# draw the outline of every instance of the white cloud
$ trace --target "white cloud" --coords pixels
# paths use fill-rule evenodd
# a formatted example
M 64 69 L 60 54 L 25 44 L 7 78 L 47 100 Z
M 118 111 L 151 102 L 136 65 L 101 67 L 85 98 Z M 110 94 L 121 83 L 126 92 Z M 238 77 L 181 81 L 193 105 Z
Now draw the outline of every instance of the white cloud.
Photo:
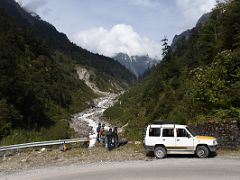
M 102 27 L 94 28 L 89 30 L 81 31 L 73 36 L 72 40 L 80 46 L 93 52 L 105 55 L 111 57 L 120 52 L 125 53 L 132 56 L 137 55 L 144 55 L 148 54 L 150 57 L 154 57 L 161 58 L 161 44 L 156 42 L 152 41 L 145 37 L 141 37 L 137 32 L 135 32 L 131 26 L 123 24 L 117 24 L 108 30 Z
M 38 9 L 42 8 L 43 7 L 47 4 L 47 0 L 15 0 L 17 3 L 29 12 L 33 12 L 36 13 Z
M 213 7 L 215 6 L 216 2 L 216 0 L 176 0 L 177 5 L 181 12 L 184 16 L 187 24 L 190 25 L 191 25 L 195 24 L 198 19 L 205 13 L 210 12 Z
M 17 2 L 21 7 L 23 4 L 23 0 L 15 0 L 15 2 Z
M 47 1 L 45 0 L 34 0 L 30 1 L 28 3 L 24 4 L 24 8 L 31 12 L 37 12 L 38 9 L 45 6 L 47 3 Z

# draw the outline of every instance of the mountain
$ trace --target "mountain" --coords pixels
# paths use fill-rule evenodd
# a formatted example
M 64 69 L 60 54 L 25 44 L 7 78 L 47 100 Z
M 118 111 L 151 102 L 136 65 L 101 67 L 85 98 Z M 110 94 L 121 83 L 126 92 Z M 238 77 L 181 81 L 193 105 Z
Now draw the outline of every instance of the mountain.
M 193 33 L 193 29 L 189 29 L 185 31 L 178 35 L 175 35 L 172 41 L 171 48 L 171 49 L 174 53 L 179 47 L 177 46 L 181 46 L 182 42 L 184 42 L 188 40 L 193 34 L 191 33 Z M 204 23 L 208 21 L 208 20 L 211 15 L 211 13 L 205 13 L 207 14 L 203 14 L 197 22 L 196 24 L 196 28 L 200 28 L 200 27 L 205 24 Z
M 112 58 L 116 60 L 119 62 L 123 65 L 137 77 L 139 77 L 143 75 L 146 71 L 150 69 L 154 66 L 159 62 L 159 60 L 150 58 L 148 55 L 144 56 L 130 56 L 126 54 L 123 53 L 119 53 Z
M 175 50 L 170 50 L 160 63 L 146 76 L 130 89 L 121 96 L 115 106 L 108 109 L 104 112 L 105 117 L 115 124 L 120 126 L 128 124 L 124 135 L 131 139 L 142 139 L 142 131 L 146 124 L 151 123 L 155 120 L 160 119 L 168 122 L 189 124 L 194 123 L 210 121 L 226 121 L 230 118 L 235 118 L 240 123 L 240 31 L 240 2 L 235 0 L 225 2 L 219 1 L 204 23 L 200 23 L 194 28 L 183 33 L 179 40 L 175 40 L 172 46 Z
M 83 65 L 94 71 L 95 75 L 95 83 L 99 82 L 99 77 L 105 81 L 105 86 L 100 88 L 104 88 L 101 90 L 113 89 L 110 87 L 113 81 L 121 87 L 126 88 L 130 84 L 134 83 L 135 77 L 129 72 L 119 63 L 110 58 L 96 54 L 90 52 L 77 46 L 71 42 L 69 40 L 65 34 L 57 31 L 55 27 L 49 23 L 43 20 L 35 14 L 29 13 L 22 8 L 13 0 L 0 0 L 0 7 L 5 13 L 14 18 L 25 28 L 31 29 L 33 32 L 33 34 L 44 40 L 47 44 L 49 48 L 56 52 L 60 52 L 63 53 L 74 63 Z
M 73 135 L 72 131 L 69 127 L 69 122 L 72 114 L 80 111 L 90 106 L 93 99 L 99 96 L 88 84 L 94 84 L 96 89 L 100 92 L 105 91 L 119 92 L 135 82 L 136 78 L 124 66 L 110 58 L 91 53 L 77 46 L 69 41 L 66 35 L 57 31 L 56 28 L 36 15 L 28 13 L 23 9 L 13 0 L 1 0 L 0 3 L 0 144 L 12 144 L 33 141 L 68 138 Z M 79 72 L 83 72 L 88 75 L 87 81 L 80 78 Z
M 178 46 L 182 44 L 182 42 L 184 42 L 188 40 L 192 35 L 192 30 L 187 30 L 178 35 L 175 35 L 172 41 L 171 48 L 171 49 L 174 53 L 178 48 Z
M 201 26 L 206 22 L 207 22 L 209 18 L 211 15 L 211 13 L 207 13 L 203 14 L 197 22 L 196 25 L 196 27 L 200 27 Z

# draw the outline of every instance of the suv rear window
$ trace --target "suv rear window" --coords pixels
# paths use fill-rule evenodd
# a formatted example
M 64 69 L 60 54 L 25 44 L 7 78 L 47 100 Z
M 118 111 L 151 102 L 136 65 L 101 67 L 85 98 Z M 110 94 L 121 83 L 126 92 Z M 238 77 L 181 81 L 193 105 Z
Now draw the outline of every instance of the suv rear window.
M 150 128 L 149 131 L 149 136 L 152 137 L 160 137 L 160 128 Z
M 163 128 L 163 132 L 162 137 L 174 137 L 174 129 L 172 128 L 166 129 L 168 128 L 164 129 Z

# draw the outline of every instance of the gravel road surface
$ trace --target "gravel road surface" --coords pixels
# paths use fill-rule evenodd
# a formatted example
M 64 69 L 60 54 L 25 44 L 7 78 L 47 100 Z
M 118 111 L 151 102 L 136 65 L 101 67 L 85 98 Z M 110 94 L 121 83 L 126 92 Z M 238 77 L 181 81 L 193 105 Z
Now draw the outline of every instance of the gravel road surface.
M 208 159 L 186 158 L 168 158 L 168 159 L 148 161 L 134 161 L 120 162 L 102 163 L 98 163 L 82 165 L 74 165 L 62 167 L 55 167 L 22 172 L 17 174 L 5 175 L 1 175 L 0 179 L 7 180 L 24 180 L 28 179 L 35 180 L 80 180 L 90 180 L 94 179 L 115 180 L 119 179 L 123 180 L 128 179 L 134 180 L 149 179 L 158 179 L 165 180 L 163 179 L 180 180 L 199 180 L 208 179 L 215 180 L 213 179 L 222 180 L 240 180 L 240 158 L 212 158 Z

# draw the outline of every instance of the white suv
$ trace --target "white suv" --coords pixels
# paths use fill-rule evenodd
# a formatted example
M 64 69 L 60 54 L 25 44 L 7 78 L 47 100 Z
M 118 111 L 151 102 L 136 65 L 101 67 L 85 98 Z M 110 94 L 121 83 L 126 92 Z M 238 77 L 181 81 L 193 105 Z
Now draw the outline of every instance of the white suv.
M 168 124 L 153 124 L 147 126 L 145 134 L 144 143 L 145 150 L 154 152 L 155 158 L 164 158 L 168 154 L 196 154 L 200 158 L 204 158 L 209 157 L 210 152 L 216 152 L 217 148 L 217 141 L 215 137 L 207 136 L 196 136 L 190 131 L 186 125 Z

